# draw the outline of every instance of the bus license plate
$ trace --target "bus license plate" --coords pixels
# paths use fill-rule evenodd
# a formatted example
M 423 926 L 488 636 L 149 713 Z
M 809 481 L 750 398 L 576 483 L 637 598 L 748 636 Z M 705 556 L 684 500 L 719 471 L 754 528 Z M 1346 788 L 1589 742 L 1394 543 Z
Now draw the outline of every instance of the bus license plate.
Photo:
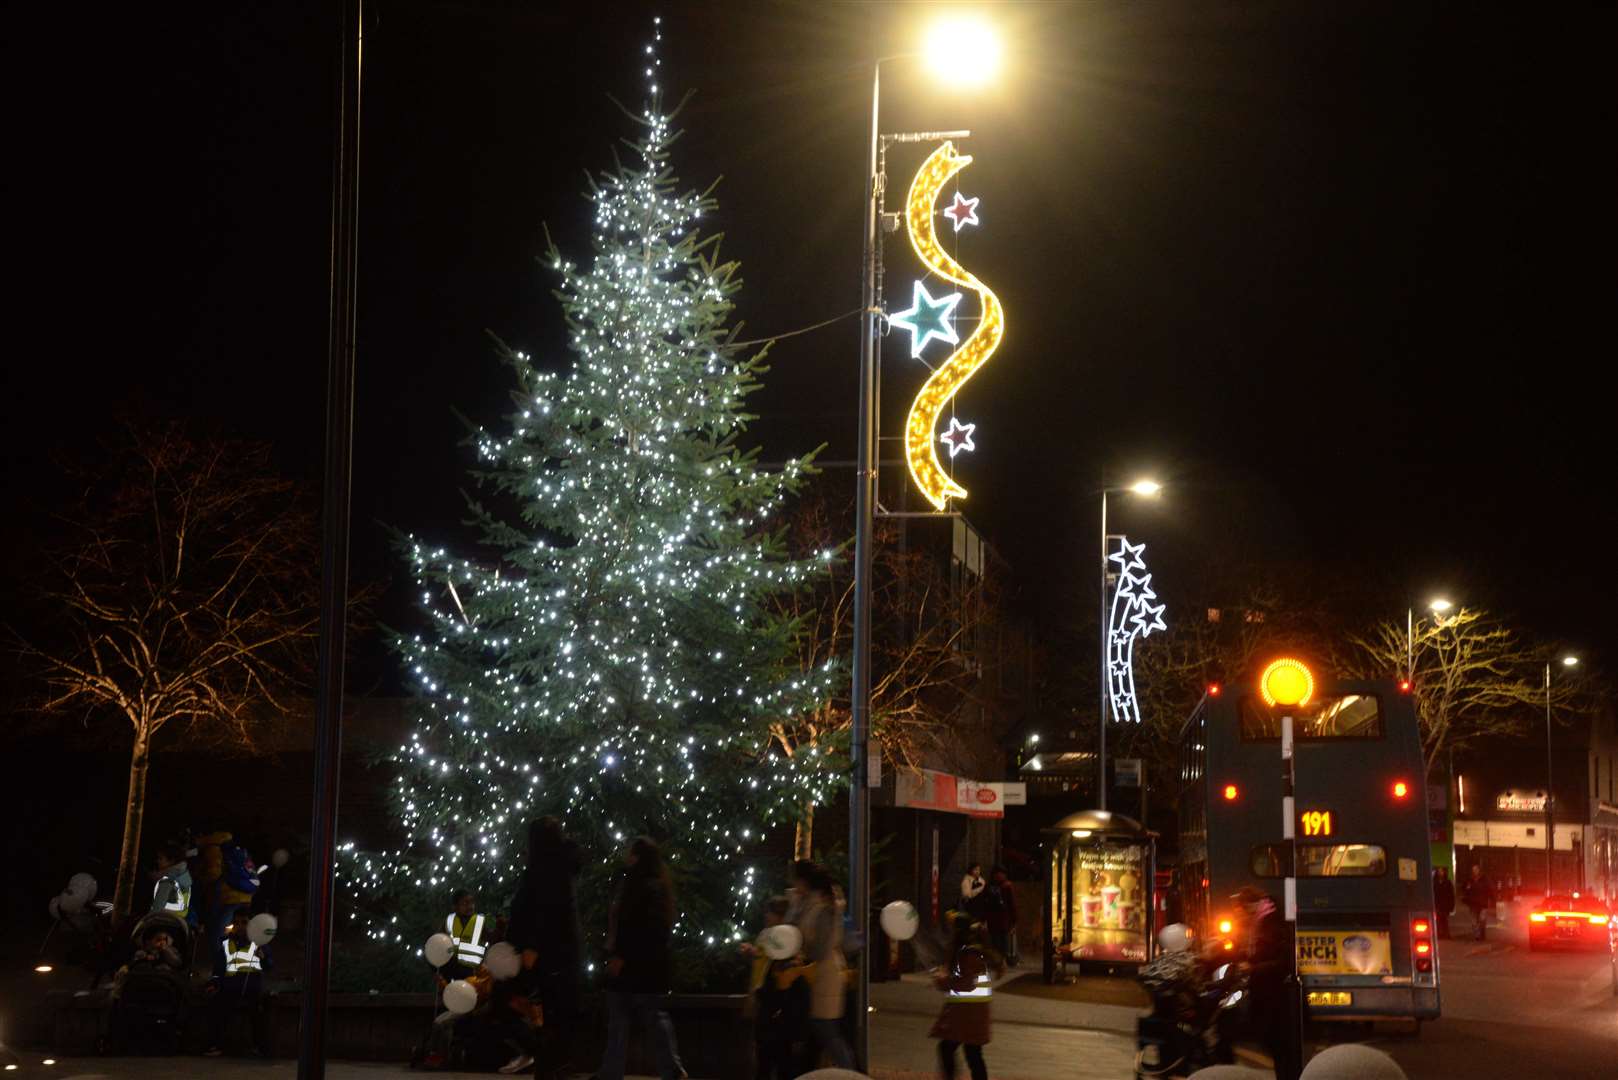
M 1307 995 L 1307 1004 L 1312 1007 L 1320 1006 L 1333 1007 L 1351 1006 L 1353 1001 L 1352 993 L 1345 991 L 1309 991 Z

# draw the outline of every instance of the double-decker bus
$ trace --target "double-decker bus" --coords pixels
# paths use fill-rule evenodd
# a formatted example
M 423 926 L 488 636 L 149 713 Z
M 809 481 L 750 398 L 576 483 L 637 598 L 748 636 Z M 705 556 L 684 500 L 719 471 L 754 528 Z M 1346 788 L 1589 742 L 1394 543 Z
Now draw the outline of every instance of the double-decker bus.
M 1267 703 L 1258 679 L 1208 689 L 1181 731 L 1180 868 L 1185 916 L 1198 937 L 1219 949 L 1234 949 L 1231 894 L 1250 884 L 1282 904 L 1293 842 L 1297 845 L 1296 899 L 1298 967 L 1310 1019 L 1434 1019 L 1441 1013 L 1423 761 L 1417 723 L 1407 683 L 1320 678 L 1303 669 L 1311 684 L 1300 703 L 1283 708 Z M 1281 747 L 1281 715 L 1291 714 L 1295 757 L 1293 819 L 1295 841 L 1283 839 L 1285 783 Z

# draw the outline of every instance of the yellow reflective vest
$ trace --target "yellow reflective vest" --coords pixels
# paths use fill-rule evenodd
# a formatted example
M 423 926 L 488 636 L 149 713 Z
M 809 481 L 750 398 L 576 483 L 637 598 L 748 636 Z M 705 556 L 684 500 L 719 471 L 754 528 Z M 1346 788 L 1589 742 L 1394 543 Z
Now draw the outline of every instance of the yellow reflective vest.
M 257 952 L 257 946 L 250 942 L 243 948 L 227 937 L 222 943 L 225 960 L 225 973 L 229 975 L 262 972 L 262 964 Z
M 451 912 L 446 921 L 446 931 L 455 943 L 456 959 L 461 963 L 473 967 L 481 965 L 487 948 L 482 943 L 485 918 L 482 914 L 475 914 L 468 925 L 464 925 L 459 932 L 456 927 L 457 916 Z

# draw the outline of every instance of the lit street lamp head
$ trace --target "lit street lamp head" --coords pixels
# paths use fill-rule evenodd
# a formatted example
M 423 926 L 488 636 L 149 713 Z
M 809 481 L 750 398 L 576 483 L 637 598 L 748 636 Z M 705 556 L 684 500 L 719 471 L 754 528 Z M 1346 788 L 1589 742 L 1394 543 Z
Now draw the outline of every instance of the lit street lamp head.
M 1138 495 L 1147 496 L 1156 496 L 1161 492 L 1162 486 L 1158 482 L 1148 479 L 1143 479 L 1131 485 L 1128 490 Z
M 1443 598 L 1434 598 L 1429 605 L 1430 610 L 1436 613 L 1442 613 L 1451 609 L 1454 605 L 1450 600 Z
M 1563 657 L 1561 662 L 1564 666 L 1569 667 L 1575 666 L 1579 663 L 1579 659 L 1577 656 L 1569 655 Z
M 927 35 L 925 54 L 934 74 L 943 81 L 964 86 L 983 86 L 994 76 L 999 67 L 1000 47 L 998 38 L 985 21 L 970 17 L 947 17 L 936 22 Z

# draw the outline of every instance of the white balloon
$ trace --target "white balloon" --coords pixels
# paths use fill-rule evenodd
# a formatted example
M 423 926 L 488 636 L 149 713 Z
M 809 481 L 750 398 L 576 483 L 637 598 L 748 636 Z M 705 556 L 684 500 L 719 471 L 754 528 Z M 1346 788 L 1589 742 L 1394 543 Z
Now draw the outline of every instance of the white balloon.
M 909 940 L 915 936 L 919 928 L 919 916 L 913 905 L 906 901 L 898 900 L 884 906 L 880 915 L 880 922 L 884 932 L 889 939 L 897 941 Z
M 286 866 L 290 858 L 290 854 L 286 849 L 282 848 L 274 851 L 271 857 L 271 864 L 278 869 Z
M 1362 1044 L 1345 1043 L 1326 1048 L 1312 1058 L 1301 1074 L 1307 1080 L 1405 1080 L 1406 1074 L 1394 1060 L 1382 1051 Z
M 477 990 L 466 980 L 458 979 L 448 983 L 443 992 L 443 1001 L 449 1011 L 456 1014 L 465 1014 L 470 1012 L 476 1007 L 478 998 Z
M 803 944 L 802 935 L 798 928 L 790 924 L 780 924 L 767 928 L 761 935 L 762 949 L 768 957 L 775 960 L 785 960 L 797 955 Z
M 64 913 L 69 915 L 78 914 L 89 900 L 81 893 L 64 892 L 58 897 L 60 910 Z
M 48 907 L 51 917 L 55 920 L 61 920 L 60 904 L 62 897 L 59 895 L 51 898 Z
M 521 956 L 510 943 L 502 941 L 491 945 L 484 956 L 483 965 L 496 980 L 505 980 L 516 976 L 521 968 Z
M 86 902 L 94 898 L 97 891 L 97 882 L 91 874 L 81 872 L 73 875 L 70 879 L 65 892 L 82 894 Z
M 248 937 L 253 944 L 261 947 L 269 945 L 276 935 L 278 928 L 278 921 L 275 916 L 266 912 L 253 916 L 248 922 Z
M 429 963 L 434 967 L 440 967 L 449 962 L 455 951 L 453 939 L 446 933 L 439 932 L 433 935 L 427 940 L 424 949 L 424 953 Z

